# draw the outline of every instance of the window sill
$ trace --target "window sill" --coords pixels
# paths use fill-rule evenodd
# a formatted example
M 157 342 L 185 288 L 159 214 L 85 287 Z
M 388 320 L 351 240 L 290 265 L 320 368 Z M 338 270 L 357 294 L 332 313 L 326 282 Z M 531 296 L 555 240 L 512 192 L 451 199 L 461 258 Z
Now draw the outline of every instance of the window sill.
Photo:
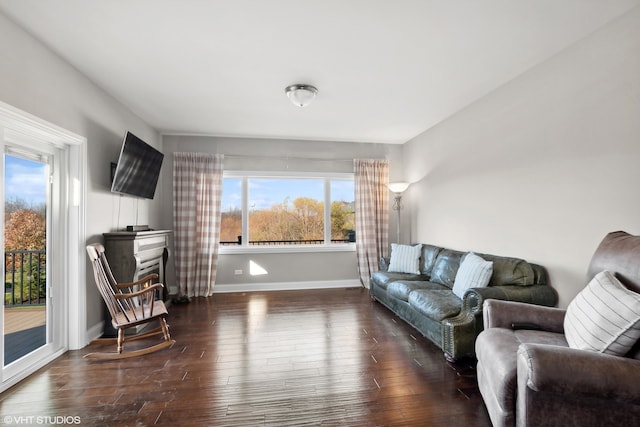
M 253 246 L 220 246 L 219 254 L 223 255 L 230 254 L 244 254 L 267 253 L 307 253 L 330 252 L 355 252 L 356 248 L 355 242 L 348 244 L 314 245 L 283 245 L 261 246 L 257 245 Z

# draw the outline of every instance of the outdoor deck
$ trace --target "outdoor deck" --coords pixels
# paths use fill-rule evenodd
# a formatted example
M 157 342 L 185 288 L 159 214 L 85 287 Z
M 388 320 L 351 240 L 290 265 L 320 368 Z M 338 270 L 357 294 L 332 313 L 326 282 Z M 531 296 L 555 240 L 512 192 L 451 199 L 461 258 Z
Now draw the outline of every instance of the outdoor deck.
M 17 307 L 5 307 L 4 314 L 4 363 L 6 365 L 14 361 L 45 344 L 46 342 L 46 311 L 45 306 L 21 306 Z
M 4 335 L 40 326 L 45 325 L 45 305 L 40 306 L 24 306 L 5 308 L 4 311 Z

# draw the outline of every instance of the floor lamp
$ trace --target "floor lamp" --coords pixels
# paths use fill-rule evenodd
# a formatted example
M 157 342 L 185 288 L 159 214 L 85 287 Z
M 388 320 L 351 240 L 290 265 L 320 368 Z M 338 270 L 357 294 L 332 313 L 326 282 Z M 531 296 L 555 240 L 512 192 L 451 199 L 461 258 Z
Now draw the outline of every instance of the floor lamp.
M 402 206 L 401 201 L 402 193 L 411 185 L 407 182 L 395 182 L 393 183 L 389 183 L 388 186 L 389 190 L 394 193 L 394 202 L 392 208 L 394 210 L 397 212 L 397 239 L 396 241 L 399 245 L 400 241 L 400 213 Z

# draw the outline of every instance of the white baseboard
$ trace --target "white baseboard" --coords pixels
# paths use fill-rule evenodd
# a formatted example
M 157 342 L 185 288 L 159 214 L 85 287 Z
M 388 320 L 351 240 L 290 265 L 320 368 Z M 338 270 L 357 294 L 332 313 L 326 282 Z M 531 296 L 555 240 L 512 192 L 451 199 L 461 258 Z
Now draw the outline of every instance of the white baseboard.
M 259 291 L 297 290 L 318 289 L 349 288 L 362 286 L 361 282 L 356 279 L 351 280 L 317 281 L 293 282 L 277 282 L 255 283 L 229 284 L 216 284 L 214 287 L 214 293 L 246 292 Z
M 89 343 L 95 339 L 99 338 L 103 335 L 104 327 L 104 321 L 100 322 L 92 327 L 88 330 L 87 331 L 87 339 L 84 345 L 88 345 Z

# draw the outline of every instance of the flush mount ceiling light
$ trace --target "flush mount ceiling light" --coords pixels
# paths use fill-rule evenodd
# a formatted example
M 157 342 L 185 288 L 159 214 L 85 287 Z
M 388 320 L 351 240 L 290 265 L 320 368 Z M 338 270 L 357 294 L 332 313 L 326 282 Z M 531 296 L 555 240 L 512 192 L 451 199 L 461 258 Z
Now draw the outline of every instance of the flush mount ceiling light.
M 317 94 L 319 89 L 311 85 L 301 84 L 295 84 L 289 86 L 285 88 L 285 92 L 293 104 L 300 107 L 304 107 L 310 104 Z

